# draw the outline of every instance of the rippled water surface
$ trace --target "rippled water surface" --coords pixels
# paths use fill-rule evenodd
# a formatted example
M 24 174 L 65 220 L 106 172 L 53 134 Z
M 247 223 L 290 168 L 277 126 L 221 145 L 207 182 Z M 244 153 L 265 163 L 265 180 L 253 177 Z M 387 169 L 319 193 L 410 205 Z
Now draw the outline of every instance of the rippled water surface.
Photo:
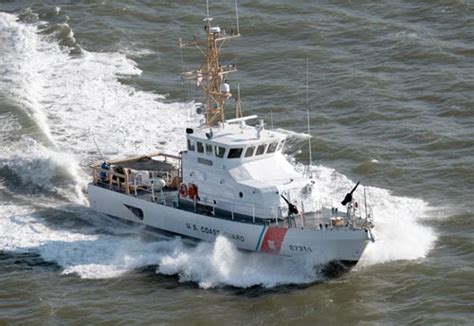
M 331 280 L 305 260 L 242 253 L 224 238 L 195 246 L 178 239 L 165 239 L 143 228 L 126 226 L 90 211 L 83 190 L 88 181 L 88 164 L 101 158 L 91 138 L 97 139 L 106 157 L 160 150 L 176 152 L 184 145 L 183 130 L 197 122 L 187 103 L 200 94 L 181 85 L 178 72 L 194 68 L 201 60 L 196 52 L 186 49 L 181 60 L 177 38 L 190 38 L 202 28 L 206 4 L 192 1 L 0 1 L 0 325 L 21 324 L 291 324 L 471 324 L 474 317 L 474 214 L 474 30 L 474 3 L 470 1 L 311 1 L 245 1 L 239 4 L 240 30 L 243 37 L 228 44 L 223 51 L 223 62 L 235 62 L 240 70 L 230 81 L 233 87 L 240 83 L 244 113 L 261 115 L 271 127 L 292 130 L 287 153 L 298 162 L 309 162 L 306 136 L 306 59 L 309 63 L 309 98 L 314 172 L 318 177 L 317 188 L 324 198 L 336 202 L 358 180 L 366 189 L 375 214 L 377 241 L 368 247 L 356 270 Z M 235 28 L 234 2 L 211 2 L 211 14 L 222 28 Z

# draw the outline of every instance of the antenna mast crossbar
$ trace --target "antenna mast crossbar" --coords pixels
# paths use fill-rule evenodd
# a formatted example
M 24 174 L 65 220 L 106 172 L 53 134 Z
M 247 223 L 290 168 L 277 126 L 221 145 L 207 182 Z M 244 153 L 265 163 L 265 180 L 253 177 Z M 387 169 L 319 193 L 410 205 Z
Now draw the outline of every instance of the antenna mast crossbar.
M 221 49 L 225 41 L 240 37 L 237 10 L 237 2 L 235 3 L 236 15 L 237 31 L 231 30 L 229 35 L 217 25 L 213 26 L 212 19 L 209 15 L 209 5 L 206 0 L 206 8 L 207 18 L 204 19 L 205 24 L 204 28 L 205 34 L 205 40 L 199 40 L 195 34 L 193 40 L 189 42 L 183 42 L 180 38 L 179 43 L 180 48 L 189 47 L 195 47 L 200 51 L 203 56 L 203 61 L 200 67 L 196 70 L 183 73 L 183 79 L 188 80 L 194 80 L 197 87 L 203 86 L 206 98 L 205 116 L 206 120 L 206 126 L 211 127 L 219 123 L 225 121 L 224 109 L 226 100 L 232 96 L 229 90 L 229 87 L 224 78 L 229 74 L 237 71 L 235 64 L 227 65 L 221 65 L 220 62 Z

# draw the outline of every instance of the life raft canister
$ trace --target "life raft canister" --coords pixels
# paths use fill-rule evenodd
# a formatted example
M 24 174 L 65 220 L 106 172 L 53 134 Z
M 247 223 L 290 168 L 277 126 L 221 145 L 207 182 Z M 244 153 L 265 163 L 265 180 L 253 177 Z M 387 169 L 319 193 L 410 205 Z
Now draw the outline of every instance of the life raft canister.
M 183 183 L 182 183 L 179 188 L 179 193 L 181 197 L 186 197 L 188 195 L 188 191 L 187 186 Z
M 197 187 L 195 184 L 191 183 L 189 183 L 188 188 L 188 195 L 190 199 L 194 200 L 197 196 L 198 192 Z

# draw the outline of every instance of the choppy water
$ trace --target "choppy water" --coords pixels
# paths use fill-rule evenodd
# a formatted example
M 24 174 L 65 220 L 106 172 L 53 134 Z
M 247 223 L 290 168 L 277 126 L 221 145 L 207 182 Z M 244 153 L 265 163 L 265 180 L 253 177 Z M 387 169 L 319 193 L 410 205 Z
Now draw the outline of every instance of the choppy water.
M 185 51 L 183 68 L 176 39 L 189 37 L 201 27 L 206 6 L 192 2 L 118 1 L 24 1 L 0 1 L 0 324 L 127 324 L 131 323 L 262 324 L 284 323 L 359 324 L 471 324 L 474 317 L 474 223 L 473 216 L 474 150 L 474 3 L 470 1 L 363 2 L 247 1 L 239 5 L 242 38 L 226 47 L 224 59 L 236 62 L 241 70 L 230 82 L 240 82 L 244 113 L 258 114 L 277 127 L 294 131 L 288 154 L 301 162 L 307 161 L 305 85 L 308 58 L 314 172 L 321 178 L 317 188 L 326 200 L 338 200 L 358 179 L 367 189 L 376 217 L 378 241 L 370 245 L 357 269 L 340 278 L 328 280 L 305 261 L 238 252 L 226 239 L 193 247 L 179 240 L 167 241 L 139 227 L 124 226 L 90 211 L 82 190 L 88 179 L 87 165 L 100 157 L 90 137 L 96 137 L 107 157 L 156 150 L 177 151 L 183 144 L 183 129 L 194 121 L 187 103 L 195 94 L 182 88 L 177 72 L 192 68 L 200 60 L 196 53 Z M 233 2 L 212 3 L 211 13 L 222 27 L 234 26 Z

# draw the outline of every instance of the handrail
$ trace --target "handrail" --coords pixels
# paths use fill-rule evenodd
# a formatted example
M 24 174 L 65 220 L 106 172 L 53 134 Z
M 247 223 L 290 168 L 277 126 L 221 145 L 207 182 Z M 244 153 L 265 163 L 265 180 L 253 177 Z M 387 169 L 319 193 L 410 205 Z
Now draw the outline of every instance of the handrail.
M 117 164 L 124 163 L 132 161 L 137 161 L 143 159 L 157 157 L 163 156 L 162 157 L 175 159 L 179 161 L 181 160 L 181 157 L 176 155 L 163 153 L 159 152 L 154 152 L 147 154 L 128 157 L 124 159 L 115 159 L 107 162 L 107 163 L 112 164 Z M 92 168 L 100 166 L 104 161 L 99 161 L 89 166 Z
M 243 121 L 245 121 L 258 118 L 258 116 L 256 115 L 249 115 L 251 116 L 247 116 L 238 118 L 231 119 L 224 121 L 228 124 L 231 124 Z
M 132 195 L 137 196 L 137 191 L 140 190 L 151 193 L 154 198 L 154 183 L 150 184 L 146 182 L 138 181 L 136 177 L 134 179 L 125 169 L 125 174 L 113 171 L 113 169 L 105 169 L 97 166 L 93 166 L 93 180 L 94 184 L 107 184 L 111 187 L 114 183 L 121 189 L 123 186 L 123 191 L 128 195 Z M 278 226 L 281 215 L 277 213 L 280 206 L 268 207 L 270 208 L 255 207 L 255 204 L 236 203 L 231 201 L 223 200 L 215 198 L 218 204 L 206 201 L 196 201 L 196 204 L 212 207 L 214 212 L 217 207 L 228 206 L 232 216 L 235 214 L 235 208 L 239 208 L 240 214 L 246 214 L 252 217 L 252 221 L 255 223 L 256 215 L 273 222 Z M 359 221 L 360 215 L 357 216 L 351 206 L 351 214 L 343 216 L 334 216 L 334 213 L 330 215 L 324 216 L 322 209 L 318 210 L 314 218 L 317 220 L 328 220 L 331 229 L 338 226 L 334 223 L 333 219 L 340 217 L 342 220 L 347 221 L 354 227 L 369 227 L 373 219 L 372 207 L 368 207 L 368 223 L 364 221 Z M 306 215 L 306 223 L 313 219 Z M 106 173 L 106 179 L 100 176 L 101 173 Z M 305 227 L 305 222 L 301 220 L 301 226 Z M 190 200 L 187 197 L 181 199 Z

